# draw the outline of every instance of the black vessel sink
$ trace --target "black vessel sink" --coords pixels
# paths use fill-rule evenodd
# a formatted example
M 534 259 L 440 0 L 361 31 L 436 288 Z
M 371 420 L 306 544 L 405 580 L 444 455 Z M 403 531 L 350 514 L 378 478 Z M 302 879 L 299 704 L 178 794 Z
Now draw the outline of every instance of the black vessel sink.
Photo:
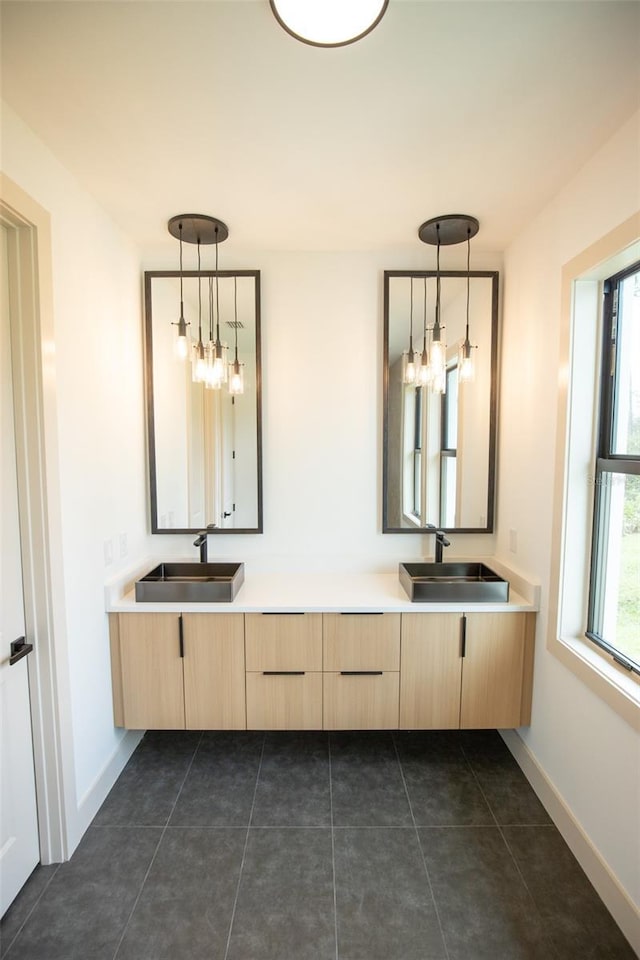
M 244 581 L 244 564 L 239 562 L 167 562 L 158 565 L 135 583 L 135 600 L 141 602 L 232 602 Z
M 509 595 L 509 583 L 484 564 L 479 562 L 408 562 L 399 564 L 399 579 L 409 598 L 413 602 L 507 602 Z

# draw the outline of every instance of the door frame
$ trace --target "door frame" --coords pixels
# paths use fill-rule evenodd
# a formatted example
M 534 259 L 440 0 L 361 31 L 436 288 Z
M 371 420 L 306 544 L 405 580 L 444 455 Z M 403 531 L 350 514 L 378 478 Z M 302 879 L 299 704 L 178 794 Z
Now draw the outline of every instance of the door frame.
M 10 282 L 11 344 L 18 486 L 26 630 L 28 640 L 35 645 L 28 664 L 41 863 L 64 861 L 69 856 L 68 814 L 75 809 L 75 769 L 73 751 L 62 546 L 57 433 L 57 415 L 50 214 L 4 174 L 0 173 L 0 222 L 6 227 Z

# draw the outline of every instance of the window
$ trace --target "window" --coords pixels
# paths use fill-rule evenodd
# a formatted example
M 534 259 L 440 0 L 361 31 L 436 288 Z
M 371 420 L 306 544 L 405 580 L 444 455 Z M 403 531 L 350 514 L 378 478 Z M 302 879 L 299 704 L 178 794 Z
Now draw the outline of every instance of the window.
M 441 439 L 440 516 L 440 525 L 446 528 L 455 527 L 457 480 L 458 413 L 458 368 L 456 363 L 446 369 L 446 390 L 442 397 Z
M 593 531 L 587 637 L 611 654 L 616 662 L 640 674 L 640 262 L 607 280 L 604 285 L 603 341 L 598 439 L 594 475 L 595 486 Z

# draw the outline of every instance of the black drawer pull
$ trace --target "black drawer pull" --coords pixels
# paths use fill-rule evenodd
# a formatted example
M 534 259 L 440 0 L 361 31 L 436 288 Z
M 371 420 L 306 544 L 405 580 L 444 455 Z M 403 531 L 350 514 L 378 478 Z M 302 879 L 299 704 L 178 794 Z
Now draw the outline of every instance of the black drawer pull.
M 463 658 L 466 656 L 466 615 L 462 614 L 460 622 L 460 657 Z
M 344 612 L 344 611 L 339 614 L 345 616 L 369 616 L 384 615 L 384 611 L 348 611 Z
M 184 639 L 183 618 L 181 613 L 178 618 L 179 622 L 179 654 L 180 658 L 184 658 Z
M 302 611 L 263 611 L 261 615 L 266 616 L 304 616 L 306 612 Z
M 305 676 L 305 671 L 263 671 L 263 676 Z
M 359 671 L 340 671 L 340 675 L 345 676 L 378 676 L 383 675 L 383 671 L 379 670 L 363 670 Z

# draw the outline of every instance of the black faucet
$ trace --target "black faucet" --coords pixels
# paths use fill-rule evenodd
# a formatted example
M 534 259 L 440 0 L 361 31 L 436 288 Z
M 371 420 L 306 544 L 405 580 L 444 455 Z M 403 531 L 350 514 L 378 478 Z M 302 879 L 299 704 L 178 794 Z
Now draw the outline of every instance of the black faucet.
M 443 563 L 443 548 L 450 546 L 450 542 L 446 537 L 443 531 L 436 530 L 435 535 L 435 563 Z
M 200 562 L 207 563 L 208 559 L 207 548 L 207 532 L 206 530 L 199 533 L 193 545 L 199 547 L 200 551 Z

